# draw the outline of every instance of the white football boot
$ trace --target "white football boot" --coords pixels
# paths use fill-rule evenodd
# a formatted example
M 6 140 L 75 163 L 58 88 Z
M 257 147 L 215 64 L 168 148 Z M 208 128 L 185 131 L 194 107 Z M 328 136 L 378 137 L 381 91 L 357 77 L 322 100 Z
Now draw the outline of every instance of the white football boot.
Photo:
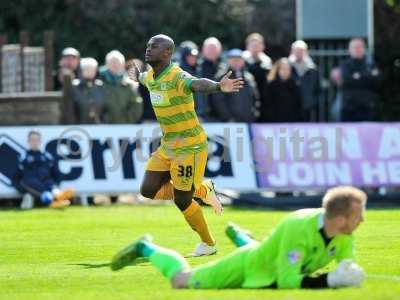
M 190 256 L 195 257 L 203 256 L 207 256 L 212 255 L 217 253 L 217 249 L 216 245 L 212 246 L 210 246 L 203 242 L 202 242 L 198 244 L 195 250 Z
M 218 197 L 216 193 L 215 186 L 214 182 L 210 179 L 208 179 L 203 181 L 203 184 L 206 186 L 207 192 L 206 198 L 201 200 L 204 202 L 204 203 L 213 207 L 214 211 L 217 215 L 221 215 L 223 210 L 223 208 L 219 198 Z

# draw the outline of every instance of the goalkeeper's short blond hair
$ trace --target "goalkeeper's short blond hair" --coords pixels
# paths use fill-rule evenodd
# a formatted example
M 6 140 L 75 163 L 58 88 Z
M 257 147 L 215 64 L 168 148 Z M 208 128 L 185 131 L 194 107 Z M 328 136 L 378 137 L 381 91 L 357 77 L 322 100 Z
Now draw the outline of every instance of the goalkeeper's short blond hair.
M 325 210 L 326 216 L 328 218 L 332 218 L 338 216 L 348 216 L 351 212 L 352 208 L 352 204 L 355 202 L 365 206 L 367 201 L 367 197 L 366 193 L 359 189 L 351 186 L 340 186 L 329 189 L 322 199 L 322 206 Z

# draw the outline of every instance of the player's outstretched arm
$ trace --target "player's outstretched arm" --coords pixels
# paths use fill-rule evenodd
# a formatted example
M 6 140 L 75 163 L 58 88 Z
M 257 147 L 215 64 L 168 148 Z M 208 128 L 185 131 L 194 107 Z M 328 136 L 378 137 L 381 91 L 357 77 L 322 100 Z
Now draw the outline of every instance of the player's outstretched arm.
M 242 88 L 244 83 L 242 78 L 233 79 L 229 79 L 229 76 L 233 73 L 230 71 L 218 82 L 206 78 L 194 79 L 191 85 L 191 90 L 194 92 L 210 93 L 217 92 L 222 92 L 227 93 L 238 92 Z

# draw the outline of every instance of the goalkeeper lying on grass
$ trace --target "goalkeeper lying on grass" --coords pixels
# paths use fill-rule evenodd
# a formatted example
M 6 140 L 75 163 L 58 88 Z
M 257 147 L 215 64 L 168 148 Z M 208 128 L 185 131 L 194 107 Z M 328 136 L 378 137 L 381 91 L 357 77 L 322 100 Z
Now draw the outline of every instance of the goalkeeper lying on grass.
M 328 191 L 323 198 L 322 203 L 323 208 L 299 210 L 288 215 L 272 232 L 268 237 L 261 242 L 254 241 L 248 233 L 235 225 L 229 224 L 226 230 L 227 235 L 239 248 L 228 256 L 191 269 L 183 257 L 174 251 L 163 248 L 151 242 L 150 236 L 145 236 L 116 254 L 111 263 L 112 270 L 118 270 L 135 262 L 138 257 L 145 257 L 170 280 L 174 288 L 210 289 L 243 288 L 277 288 L 281 289 L 300 288 L 333 288 L 355 286 L 359 286 L 364 278 L 364 271 L 354 261 L 354 247 L 352 233 L 362 221 L 367 198 L 364 192 L 352 187 L 337 187 Z M 334 271 L 317 276 L 310 276 L 327 265 L 334 260 L 339 264 Z

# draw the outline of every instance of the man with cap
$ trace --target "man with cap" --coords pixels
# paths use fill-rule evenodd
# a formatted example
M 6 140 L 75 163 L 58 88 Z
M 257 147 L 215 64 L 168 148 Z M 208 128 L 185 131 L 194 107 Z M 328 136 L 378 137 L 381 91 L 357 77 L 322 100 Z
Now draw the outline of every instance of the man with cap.
M 190 41 L 185 41 L 181 43 L 180 48 L 180 61 L 179 66 L 185 71 L 194 76 L 197 76 L 198 74 L 197 68 L 198 60 L 199 53 L 197 45 L 194 42 Z
M 232 71 L 232 78 L 244 78 L 244 86 L 239 92 L 232 94 L 214 94 L 211 101 L 211 107 L 213 116 L 217 121 L 228 122 L 253 122 L 256 117 L 256 103 L 259 99 L 259 95 L 256 82 L 253 75 L 249 72 L 246 69 L 245 61 L 243 57 L 243 51 L 239 49 L 230 49 L 227 54 L 228 63 L 227 70 L 222 70 L 216 74 L 216 79 L 219 80 L 228 71 Z
M 71 81 L 74 79 L 81 79 L 80 60 L 80 54 L 77 49 L 70 47 L 66 47 L 62 52 L 62 56 L 59 62 L 59 68 L 55 75 L 54 86 L 56 91 L 62 88 L 65 75 L 66 76 L 71 76 Z
M 199 55 L 198 46 L 193 42 L 188 40 L 181 43 L 180 46 L 180 58 L 179 65 L 182 69 L 188 73 L 193 76 L 200 77 L 201 75 L 199 65 Z M 195 109 L 200 119 L 206 119 L 206 115 L 209 111 L 208 98 L 212 95 L 206 95 L 202 93 L 197 93 L 197 92 L 193 94 L 195 101 Z

